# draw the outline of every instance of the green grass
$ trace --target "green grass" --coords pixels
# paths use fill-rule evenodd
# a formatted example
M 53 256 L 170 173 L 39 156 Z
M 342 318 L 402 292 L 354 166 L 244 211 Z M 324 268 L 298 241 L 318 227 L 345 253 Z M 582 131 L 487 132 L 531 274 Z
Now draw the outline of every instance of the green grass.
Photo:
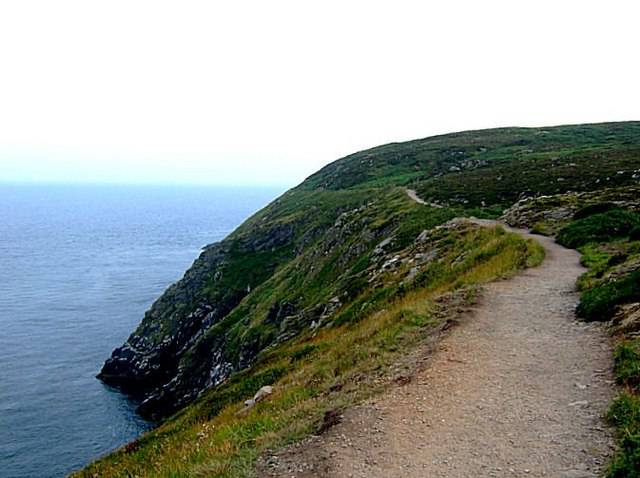
M 607 472 L 607 478 L 637 478 L 640 467 L 640 397 L 629 393 L 622 393 L 611 405 L 607 417 L 609 422 L 615 427 L 618 440 L 618 449 L 611 463 Z
M 633 389 L 637 391 L 640 384 L 640 339 L 622 341 L 617 346 L 614 355 L 614 371 L 616 380 L 619 384 Z
M 640 300 L 640 269 L 616 281 L 611 282 L 596 286 L 582 293 L 579 304 L 576 311 L 577 315 L 587 321 L 606 321 L 612 318 L 618 305 L 638 300 Z

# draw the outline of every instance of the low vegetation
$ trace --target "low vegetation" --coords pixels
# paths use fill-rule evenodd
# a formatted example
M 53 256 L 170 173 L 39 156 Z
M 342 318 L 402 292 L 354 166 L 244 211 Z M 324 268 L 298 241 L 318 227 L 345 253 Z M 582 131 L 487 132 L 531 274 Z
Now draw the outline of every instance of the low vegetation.
M 627 392 L 622 392 L 611 405 L 607 417 L 610 423 L 615 427 L 618 441 L 618 449 L 607 472 L 607 478 L 636 478 L 640 469 L 640 396 Z
M 581 208 L 574 213 L 573 218 L 574 221 L 580 220 L 598 214 L 606 213 L 613 210 L 619 209 L 618 205 L 612 202 L 600 202 L 598 203 L 590 204 Z
M 632 230 L 640 225 L 640 215 L 635 213 L 618 208 L 614 208 L 604 212 L 591 215 L 575 220 L 561 230 L 557 236 L 557 241 L 564 246 L 572 248 L 578 248 L 590 243 L 598 243 L 607 242 L 615 239 L 629 236 Z
M 616 380 L 619 384 L 629 388 L 634 391 L 640 391 L 640 339 L 634 339 L 632 340 L 623 340 L 616 348 L 614 356 L 614 371 Z

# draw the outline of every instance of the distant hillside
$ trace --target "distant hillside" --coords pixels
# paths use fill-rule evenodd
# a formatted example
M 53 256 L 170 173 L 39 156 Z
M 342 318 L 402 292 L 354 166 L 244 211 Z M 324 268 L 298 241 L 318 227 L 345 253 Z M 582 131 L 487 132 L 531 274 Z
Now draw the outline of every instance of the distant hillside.
M 240 467 L 249 467 L 261 449 L 300 437 L 314 428 L 326 409 L 355 402 L 394 374 L 388 367 L 423 338 L 438 333 L 452 305 L 472 300 L 474 286 L 540 261 L 537 246 L 498 230 L 487 230 L 452 218 L 470 216 L 494 218 L 522 198 L 637 186 L 640 173 L 640 121 L 543 128 L 509 128 L 465 132 L 382 146 L 351 155 L 330 164 L 253 216 L 223 241 L 208 246 L 181 280 L 169 288 L 152 306 L 133 335 L 107 360 L 99 378 L 141 399 L 140 414 L 161 420 L 193 403 L 143 439 L 86 471 L 99 470 L 99 476 L 125 476 L 123 470 L 134 470 L 141 476 L 167 476 L 181 442 L 200 433 L 215 434 L 201 425 L 209 422 L 246 438 L 222 439 L 204 455 L 188 446 L 186 468 L 190 473 L 209 463 L 212 476 L 247 476 Z M 236 415 L 232 411 L 264 384 L 288 391 L 269 402 L 270 414 Z M 412 189 L 430 205 L 417 204 L 406 193 Z M 164 464 L 155 472 L 149 460 Z

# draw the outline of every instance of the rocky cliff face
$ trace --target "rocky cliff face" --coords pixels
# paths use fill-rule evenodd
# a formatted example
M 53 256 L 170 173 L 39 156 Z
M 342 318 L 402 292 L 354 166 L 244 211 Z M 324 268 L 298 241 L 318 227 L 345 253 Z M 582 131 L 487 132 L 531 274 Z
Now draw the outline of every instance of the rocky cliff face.
M 505 210 L 501 218 L 504 222 L 514 227 L 525 228 L 540 228 L 539 232 L 554 233 L 561 227 L 569 223 L 577 211 L 588 206 L 606 203 L 613 204 L 621 208 L 636 211 L 640 210 L 640 185 L 631 184 L 623 187 L 609 187 L 587 192 L 570 192 L 562 194 L 526 197 Z
M 367 308 L 367 297 L 385 290 L 384 278 L 400 269 L 404 275 L 393 277 L 397 287 L 409 276 L 418 274 L 420 264 L 433 250 L 420 251 L 416 239 L 422 230 L 434 228 L 456 216 L 473 215 L 496 216 L 519 199 L 575 191 L 598 191 L 611 186 L 625 187 L 637 184 L 640 167 L 640 123 L 607 124 L 539 129 L 514 128 L 460 133 L 376 148 L 346 157 L 328 166 L 257 213 L 223 241 L 207 247 L 181 280 L 169 288 L 152 306 L 134 333 L 106 362 L 98 378 L 141 399 L 140 412 L 146 417 L 163 418 L 198 397 L 202 392 L 223 382 L 233 373 L 251 366 L 258 355 L 306 330 L 329 326 Z M 415 189 L 424 200 L 444 207 L 432 207 L 418 204 L 407 196 L 405 188 Z M 517 223 L 523 208 L 512 210 L 513 223 Z M 415 257 L 406 257 L 407 251 L 418 247 Z
M 181 360 L 199 344 L 205 333 L 227 316 L 263 279 L 272 273 L 276 263 L 258 263 L 259 271 L 243 271 L 242 277 L 234 278 L 229 268 L 239 256 L 278 255 L 279 251 L 290 248 L 294 228 L 291 223 L 270 228 L 257 228 L 260 232 L 238 237 L 233 236 L 224 241 L 207 246 L 182 279 L 170 287 L 152 306 L 137 329 L 122 346 L 116 349 L 105 363 L 97 378 L 143 400 L 138 411 L 146 416 L 156 418 L 168 414 L 197 397 L 200 391 L 215 385 L 226 379 L 233 370 L 246 367 L 257 352 L 250 343 L 243 343 L 239 358 L 233 364 L 226 359 L 223 336 L 208 345 L 209 349 L 199 365 L 198 373 L 194 375 L 192 368 L 183 366 Z

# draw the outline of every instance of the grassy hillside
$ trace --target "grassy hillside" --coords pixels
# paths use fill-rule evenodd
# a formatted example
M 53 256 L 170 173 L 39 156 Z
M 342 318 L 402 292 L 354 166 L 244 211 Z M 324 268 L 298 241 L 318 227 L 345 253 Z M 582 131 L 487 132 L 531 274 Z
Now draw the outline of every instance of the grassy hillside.
M 390 144 L 355 154 L 331 164 L 309 178 L 302 186 L 308 188 L 344 189 L 363 186 L 410 185 L 425 199 L 450 205 L 481 206 L 498 205 L 505 208 L 524 196 L 557 194 L 569 191 L 590 191 L 618 185 L 638 184 L 633 175 L 638 173 L 640 122 L 630 122 L 546 128 L 508 128 L 457 133 L 397 144 Z
M 78 476 L 251 476 L 254 460 L 262 450 L 284 444 L 322 427 L 324 417 L 369 395 L 412 367 L 406 358 L 416 346 L 434 338 L 459 305 L 472 301 L 476 285 L 514 272 L 541 259 L 540 249 L 498 229 L 488 230 L 451 218 L 470 215 L 495 217 L 520 198 L 579 191 L 600 192 L 616 187 L 626 190 L 637 184 L 640 167 L 640 122 L 533 129 L 513 128 L 460 133 L 383 146 L 357 153 L 330 164 L 253 216 L 222 242 L 209 246 L 189 271 L 154 304 L 132 336 L 107 362 L 99 377 L 142 399 L 140 413 L 165 420 L 156 430 L 80 472 Z M 240 415 L 241 404 L 264 385 L 274 386 L 273 396 Z M 412 201 L 406 194 L 407 186 L 435 205 L 425 206 Z
M 221 386 L 206 393 L 197 401 L 139 440 L 91 466 L 77 476 L 115 476 L 166 477 L 204 476 L 244 477 L 252 475 L 255 459 L 266 449 L 284 445 L 327 426 L 326 420 L 344 408 L 380 391 L 390 382 L 412 373 L 411 350 L 435 338 L 454 315 L 451 309 L 463 307 L 473 301 L 476 285 L 511 274 L 516 270 L 541 259 L 542 253 L 539 248 L 499 229 L 485 229 L 462 222 L 455 222 L 433 232 L 423 246 L 413 246 L 400 252 L 401 257 L 415 257 L 414 247 L 420 247 L 420 254 L 430 254 L 438 250 L 438 256 L 411 284 L 399 285 L 390 277 L 365 303 L 362 299 L 337 313 L 334 326 L 306 330 L 296 338 L 264 352 L 249 370 L 237 373 Z M 264 385 L 273 385 L 275 391 L 272 396 L 244 413 L 242 403 Z M 406 265 L 387 273 L 391 276 L 406 277 Z

